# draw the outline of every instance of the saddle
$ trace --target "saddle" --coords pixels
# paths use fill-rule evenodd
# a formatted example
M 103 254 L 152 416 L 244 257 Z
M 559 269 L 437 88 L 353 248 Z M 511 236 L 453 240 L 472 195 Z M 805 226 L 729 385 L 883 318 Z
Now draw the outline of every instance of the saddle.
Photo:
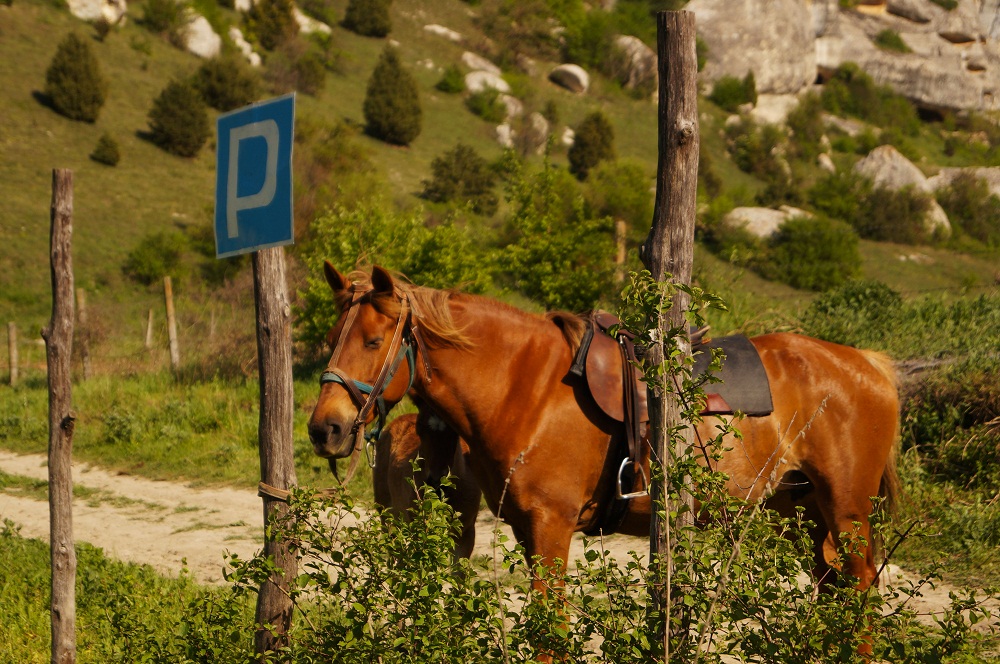
M 641 377 L 637 359 L 644 352 L 634 344 L 634 335 L 621 328 L 619 319 L 609 312 L 594 312 L 569 372 L 583 379 L 594 401 L 605 414 L 613 420 L 624 424 L 627 448 L 619 455 L 622 459 L 619 471 L 614 512 L 624 512 L 623 505 L 626 500 L 645 495 L 648 482 L 643 478 L 646 487 L 638 491 L 631 491 L 635 476 L 642 474 L 640 443 L 646 439 L 646 426 L 649 422 L 646 386 Z M 705 328 L 691 333 L 692 352 L 695 358 L 692 374 L 698 376 L 706 373 L 715 348 L 721 348 L 726 356 L 718 376 L 722 382 L 704 384 L 707 399 L 702 415 L 732 414 L 739 411 L 751 416 L 768 415 L 773 409 L 767 376 L 756 350 L 747 338 L 741 335 L 714 339 L 705 339 Z

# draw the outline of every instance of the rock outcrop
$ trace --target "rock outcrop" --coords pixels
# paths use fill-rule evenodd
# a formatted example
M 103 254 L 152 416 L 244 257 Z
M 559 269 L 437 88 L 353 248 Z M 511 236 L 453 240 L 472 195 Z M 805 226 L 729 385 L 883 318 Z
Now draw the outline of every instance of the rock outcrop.
M 73 16 L 86 21 L 94 21 L 103 20 L 112 25 L 119 23 L 125 15 L 127 10 L 127 4 L 125 0 L 67 0 L 67 5 Z
M 628 35 L 617 35 L 613 42 L 616 74 L 619 81 L 625 89 L 648 89 L 655 92 L 657 75 L 657 54 L 641 40 L 636 37 Z
M 184 37 L 185 49 L 196 56 L 208 59 L 216 57 L 221 53 L 222 39 L 214 30 L 206 18 L 202 15 L 191 12 L 189 16 L 190 19 L 183 32 Z
M 872 180 L 876 187 L 892 190 L 898 190 L 912 186 L 916 191 L 931 195 L 931 206 L 927 221 L 930 231 L 950 234 L 951 225 L 945 212 L 932 196 L 933 192 L 926 176 L 911 162 L 891 145 L 884 145 L 878 147 L 854 165 L 854 171 Z
M 589 74 L 581 67 L 574 64 L 563 64 L 554 68 L 549 75 L 549 80 L 575 93 L 580 94 L 586 93 L 589 88 Z
M 783 206 L 779 209 L 755 207 L 737 207 L 730 211 L 723 219 L 724 224 L 732 228 L 740 228 L 759 238 L 765 239 L 774 235 L 787 220 L 798 217 L 813 217 L 810 213 L 800 209 L 788 206 Z
M 494 89 L 501 93 L 510 93 L 510 85 L 499 75 L 489 71 L 473 71 L 465 75 L 465 85 L 467 90 L 472 93 L 481 92 L 488 88 Z

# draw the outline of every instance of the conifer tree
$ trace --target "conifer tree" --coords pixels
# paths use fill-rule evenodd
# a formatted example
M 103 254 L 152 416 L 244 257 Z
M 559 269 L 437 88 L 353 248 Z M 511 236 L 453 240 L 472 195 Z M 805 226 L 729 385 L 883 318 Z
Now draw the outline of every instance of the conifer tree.
M 91 122 L 95 122 L 106 98 L 107 83 L 100 71 L 98 62 L 87 41 L 81 38 L 75 33 L 69 33 L 60 44 L 46 72 L 45 93 L 56 111 L 70 119 Z
M 385 37 L 392 29 L 389 11 L 391 0 L 349 0 L 345 13 L 345 17 L 342 24 L 346 28 L 360 35 L 374 37 Z
M 194 157 L 207 140 L 211 132 L 209 119 L 206 107 L 195 87 L 190 82 L 179 80 L 172 80 L 155 100 L 148 116 L 152 141 L 169 152 L 184 157 Z
M 422 111 L 416 82 L 410 73 L 404 69 L 395 48 L 389 46 L 384 49 L 369 81 L 363 107 L 366 124 L 366 131 L 369 135 L 389 143 L 407 145 L 421 133 Z
M 615 159 L 614 136 L 614 130 L 606 116 L 601 111 L 595 111 L 586 117 L 576 129 L 574 143 L 568 152 L 569 166 L 570 172 L 582 181 L 586 179 L 590 170 L 602 161 Z
M 298 34 L 299 27 L 294 15 L 294 5 L 292 0 L 259 0 L 250 10 L 248 17 L 254 33 L 262 46 L 267 50 L 272 51 L 285 42 Z

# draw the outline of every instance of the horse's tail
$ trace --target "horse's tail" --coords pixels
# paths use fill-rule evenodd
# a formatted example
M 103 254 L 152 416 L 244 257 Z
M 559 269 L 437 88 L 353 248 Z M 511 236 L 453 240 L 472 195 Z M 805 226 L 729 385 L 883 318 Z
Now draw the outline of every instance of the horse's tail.
M 888 355 L 874 351 L 864 350 L 863 353 L 867 361 L 884 377 L 891 387 L 894 404 L 894 412 L 895 420 L 892 430 L 892 440 L 887 460 L 880 480 L 879 495 L 883 500 L 882 507 L 890 516 L 895 513 L 901 491 L 901 483 L 898 475 L 897 462 L 900 434 L 899 399 L 898 393 L 899 379 L 892 360 Z

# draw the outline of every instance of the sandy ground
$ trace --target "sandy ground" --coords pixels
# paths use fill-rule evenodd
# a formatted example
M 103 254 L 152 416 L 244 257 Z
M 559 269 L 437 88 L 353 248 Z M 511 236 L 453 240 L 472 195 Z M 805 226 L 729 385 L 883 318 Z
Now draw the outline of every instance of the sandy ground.
M 192 488 L 179 483 L 156 481 L 111 473 L 99 468 L 74 463 L 73 484 L 98 490 L 94 497 L 74 500 L 73 526 L 75 539 L 101 548 L 109 556 L 132 562 L 148 564 L 164 575 L 177 576 L 185 564 L 194 578 L 205 583 L 222 583 L 226 553 L 238 553 L 242 559 L 249 557 L 262 548 L 262 502 L 252 490 Z M 23 536 L 46 540 L 49 534 L 48 502 L 0 490 L 0 520 L 9 519 L 19 525 Z M 46 456 L 41 455 L 20 455 L 0 450 L 0 470 L 9 474 L 47 480 Z M 911 601 L 909 605 L 928 619 L 948 606 L 951 587 L 939 583 L 936 588 L 924 588 L 923 597 Z M 649 552 L 646 539 L 615 535 L 605 539 L 604 545 L 619 562 L 629 560 L 629 551 Z M 491 555 L 495 520 L 489 512 L 483 512 L 478 522 L 475 554 Z M 890 565 L 890 582 L 897 585 L 914 576 Z M 583 553 L 582 537 L 578 535 L 574 538 L 570 554 L 571 559 L 581 558 Z M 510 531 L 504 526 L 508 539 L 513 540 Z

